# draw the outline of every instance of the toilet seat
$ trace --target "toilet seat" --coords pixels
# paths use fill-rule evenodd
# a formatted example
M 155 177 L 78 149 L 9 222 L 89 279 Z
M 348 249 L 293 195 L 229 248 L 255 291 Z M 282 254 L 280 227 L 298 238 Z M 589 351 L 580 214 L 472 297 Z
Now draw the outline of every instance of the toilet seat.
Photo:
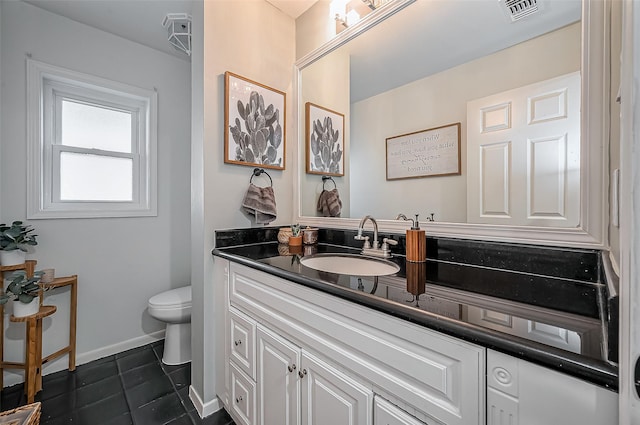
M 151 297 L 148 302 L 149 307 L 155 309 L 170 309 L 191 307 L 192 301 L 191 286 L 187 286 L 166 291 Z

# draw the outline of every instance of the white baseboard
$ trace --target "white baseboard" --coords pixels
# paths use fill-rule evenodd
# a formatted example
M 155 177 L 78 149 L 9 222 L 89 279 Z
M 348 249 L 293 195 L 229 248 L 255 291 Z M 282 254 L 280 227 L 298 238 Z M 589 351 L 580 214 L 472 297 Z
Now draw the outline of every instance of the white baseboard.
M 76 366 L 84 364 L 106 357 L 155 342 L 164 338 L 164 329 L 159 331 L 114 344 L 76 355 Z M 42 371 L 43 376 L 57 372 L 68 368 L 68 356 L 65 355 L 43 366 Z M 3 385 L 7 387 L 24 382 L 24 375 L 22 370 L 18 369 L 5 369 Z
M 200 417 L 204 418 L 222 409 L 222 405 L 217 397 L 205 403 L 196 391 L 193 386 L 189 386 L 189 396 Z

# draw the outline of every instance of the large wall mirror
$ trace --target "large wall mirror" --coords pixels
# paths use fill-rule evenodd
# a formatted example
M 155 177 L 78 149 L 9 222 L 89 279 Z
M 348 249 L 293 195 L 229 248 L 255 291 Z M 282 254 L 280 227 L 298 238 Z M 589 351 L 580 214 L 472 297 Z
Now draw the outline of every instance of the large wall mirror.
M 603 81 L 608 78 L 606 29 L 603 24 L 606 4 L 598 0 L 538 1 L 540 10 L 523 19 L 513 21 L 501 0 L 468 1 L 416 1 L 387 16 L 344 43 L 319 49 L 297 62 L 298 174 L 298 214 L 300 223 L 341 228 L 355 228 L 360 218 L 370 213 L 384 230 L 398 232 L 406 229 L 406 223 L 394 220 L 397 214 L 420 214 L 428 233 L 433 235 L 573 246 L 606 247 L 608 143 L 606 139 L 607 114 Z M 389 157 L 386 139 L 460 123 L 460 174 L 440 176 L 417 172 L 415 178 L 387 180 L 386 168 Z M 309 102 L 344 116 L 344 175 L 326 181 L 317 173 L 308 173 L 310 147 L 305 107 Z M 341 217 L 325 217 L 318 209 L 318 199 L 323 189 L 334 189 L 334 181 L 342 203 Z M 409 139 L 420 147 L 406 152 L 407 158 L 417 158 L 424 166 L 434 164 L 419 152 L 438 148 Z M 545 125 L 551 126 L 541 133 L 537 130 Z M 559 128 L 555 121 L 566 121 Z

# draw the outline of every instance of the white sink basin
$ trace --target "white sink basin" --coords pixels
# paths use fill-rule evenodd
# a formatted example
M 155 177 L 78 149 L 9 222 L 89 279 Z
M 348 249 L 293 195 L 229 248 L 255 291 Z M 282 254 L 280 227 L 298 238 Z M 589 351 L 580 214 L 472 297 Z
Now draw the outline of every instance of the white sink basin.
M 340 254 L 319 254 L 309 257 L 303 257 L 300 261 L 302 265 L 314 269 L 331 273 L 361 276 L 373 276 L 390 275 L 399 271 L 400 267 L 394 263 L 386 260 L 366 257 L 360 255 Z

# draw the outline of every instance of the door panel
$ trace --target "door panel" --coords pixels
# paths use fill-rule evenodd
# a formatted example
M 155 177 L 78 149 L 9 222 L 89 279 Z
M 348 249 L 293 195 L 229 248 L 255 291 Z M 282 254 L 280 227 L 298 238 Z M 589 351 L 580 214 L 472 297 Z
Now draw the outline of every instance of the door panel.
M 257 337 L 258 359 L 257 363 L 258 383 L 258 424 L 265 425 L 299 425 L 300 399 L 299 401 L 300 383 L 297 374 L 300 363 L 300 348 L 265 328 L 258 326 Z
M 468 102 L 467 109 L 467 218 L 469 223 L 566 227 L 578 227 L 580 217 L 580 73 L 576 72 Z
M 372 424 L 373 392 L 312 355 L 305 352 L 302 359 L 303 367 L 299 373 L 302 383 L 302 424 L 307 425 L 363 425 Z

